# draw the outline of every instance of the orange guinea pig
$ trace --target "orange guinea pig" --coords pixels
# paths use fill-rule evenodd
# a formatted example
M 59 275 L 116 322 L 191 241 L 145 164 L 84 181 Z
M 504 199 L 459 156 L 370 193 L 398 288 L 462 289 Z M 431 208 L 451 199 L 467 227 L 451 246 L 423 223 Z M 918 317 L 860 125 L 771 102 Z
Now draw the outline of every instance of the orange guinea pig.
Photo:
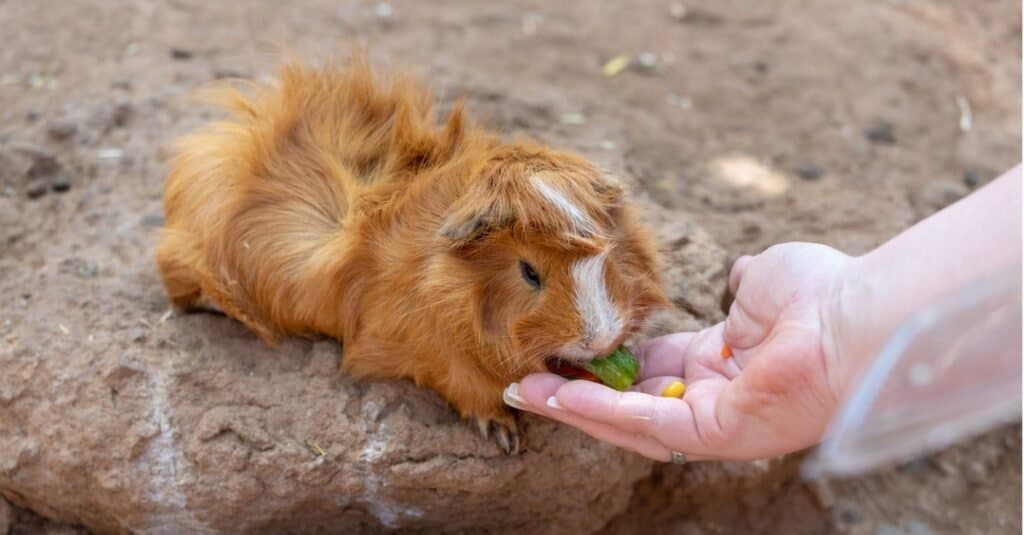
M 156 256 L 166 290 L 174 305 L 183 309 L 214 308 L 238 320 L 271 344 L 284 335 L 325 334 L 343 341 L 342 368 L 356 377 L 407 378 L 438 391 L 466 418 L 475 418 L 485 436 L 491 427 L 506 452 L 519 448 L 514 416 L 501 401 L 503 388 L 529 373 L 543 371 L 551 358 L 580 363 L 608 353 L 638 328 L 652 308 L 666 304 L 657 280 L 657 259 L 651 236 L 624 202 L 622 188 L 581 157 L 528 142 L 508 143 L 466 120 L 458 105 L 442 127 L 434 123 L 429 92 L 409 77 L 377 78 L 363 58 L 345 67 L 286 64 L 276 84 L 254 85 L 251 95 L 225 87 L 214 91 L 215 100 L 232 112 L 229 118 L 181 138 L 164 193 L 165 222 Z

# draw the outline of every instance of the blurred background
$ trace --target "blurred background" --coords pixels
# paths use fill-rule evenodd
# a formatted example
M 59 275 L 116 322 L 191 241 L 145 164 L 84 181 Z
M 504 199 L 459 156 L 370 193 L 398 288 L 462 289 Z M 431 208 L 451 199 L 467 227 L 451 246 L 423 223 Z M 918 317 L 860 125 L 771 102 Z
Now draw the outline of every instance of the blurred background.
M 117 255 L 147 254 L 144 241 L 123 238 L 132 228 L 160 226 L 160 191 L 172 139 L 209 119 L 209 113 L 188 100 L 189 93 L 218 78 L 271 76 L 283 50 L 314 60 L 345 55 L 352 45 L 364 45 L 381 65 L 406 66 L 430 82 L 443 110 L 464 97 L 472 114 L 510 136 L 526 135 L 579 152 L 633 179 L 665 208 L 687 213 L 734 258 L 785 240 L 820 241 L 854 254 L 864 252 L 988 181 L 1021 159 L 1021 5 L 1014 1 L 838 0 L 729 1 L 513 2 L 360 2 L 330 0 L 229 2 L 117 0 L 43 2 L 0 0 L 0 252 L 0 295 L 27 301 L 31 290 L 4 284 L 5 275 L 38 267 L 54 242 L 105 241 Z M 606 526 L 605 532 L 726 533 L 1019 533 L 1021 506 L 1020 427 L 1011 426 L 946 452 L 891 470 L 811 489 L 799 481 L 796 457 L 759 471 L 739 470 L 732 479 L 705 480 L 696 467 L 657 467 L 651 477 L 637 482 L 629 509 Z M 16 533 L 61 529 L 23 509 L 9 512 Z M 68 267 L 87 274 L 102 267 L 85 262 Z M 92 232 L 69 237 L 68 227 L 93 226 Z M 123 210 L 140 215 L 129 223 L 113 215 Z

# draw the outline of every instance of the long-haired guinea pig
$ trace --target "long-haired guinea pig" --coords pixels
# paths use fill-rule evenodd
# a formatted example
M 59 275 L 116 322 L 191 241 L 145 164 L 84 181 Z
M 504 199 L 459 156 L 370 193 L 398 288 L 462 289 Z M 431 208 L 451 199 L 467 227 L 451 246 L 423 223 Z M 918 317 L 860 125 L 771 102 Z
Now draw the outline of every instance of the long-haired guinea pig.
M 624 201 L 622 188 L 581 157 L 528 142 L 509 143 L 469 122 L 458 105 L 442 126 L 434 123 L 429 92 L 408 76 L 374 76 L 365 59 L 357 58 L 346 67 L 287 64 L 274 84 L 253 84 L 250 92 L 224 87 L 214 90 L 216 99 L 231 115 L 181 139 L 164 191 L 165 224 L 156 255 L 168 297 L 181 309 L 216 309 L 243 323 L 270 344 L 287 335 L 326 334 L 343 342 L 342 368 L 356 377 L 408 378 L 443 395 L 463 417 L 475 419 L 486 436 L 490 427 L 506 451 L 519 448 L 514 416 L 501 401 L 503 388 L 529 373 L 543 371 L 551 358 L 578 363 L 606 355 L 637 329 L 651 310 L 666 303 L 656 276 L 658 261 L 650 234 Z

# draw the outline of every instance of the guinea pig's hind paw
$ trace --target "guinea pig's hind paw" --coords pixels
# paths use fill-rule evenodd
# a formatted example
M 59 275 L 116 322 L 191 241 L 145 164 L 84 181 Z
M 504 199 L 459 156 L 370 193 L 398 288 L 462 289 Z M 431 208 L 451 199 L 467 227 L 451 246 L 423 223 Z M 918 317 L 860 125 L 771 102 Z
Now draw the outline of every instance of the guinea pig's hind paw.
M 494 439 L 506 454 L 512 455 L 518 453 L 520 444 L 520 436 L 516 425 L 514 419 L 508 422 L 482 418 L 477 418 L 476 421 L 481 435 L 486 439 L 490 438 L 492 429 Z

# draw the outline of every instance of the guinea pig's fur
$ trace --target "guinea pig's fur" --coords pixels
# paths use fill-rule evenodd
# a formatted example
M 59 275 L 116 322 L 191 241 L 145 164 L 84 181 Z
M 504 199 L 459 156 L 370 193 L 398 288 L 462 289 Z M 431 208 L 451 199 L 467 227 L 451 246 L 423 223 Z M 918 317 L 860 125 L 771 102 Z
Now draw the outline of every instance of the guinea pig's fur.
M 409 76 L 376 77 L 365 59 L 357 58 L 344 67 L 285 64 L 276 83 L 252 86 L 249 93 L 224 86 L 213 91 L 216 101 L 231 112 L 230 118 L 181 138 L 164 191 L 165 224 L 156 256 L 166 290 L 174 305 L 183 309 L 216 308 L 243 323 L 270 344 L 287 335 L 325 334 L 343 341 L 343 369 L 357 377 L 407 378 L 441 393 L 464 416 L 495 427 L 505 448 L 515 448 L 515 420 L 502 401 L 502 389 L 529 373 L 545 370 L 545 358 L 556 357 L 579 362 L 606 354 L 637 329 L 652 308 L 663 305 L 653 240 L 623 200 L 623 188 L 581 157 L 524 141 L 507 143 L 466 119 L 459 104 L 441 127 L 434 123 L 429 92 Z

